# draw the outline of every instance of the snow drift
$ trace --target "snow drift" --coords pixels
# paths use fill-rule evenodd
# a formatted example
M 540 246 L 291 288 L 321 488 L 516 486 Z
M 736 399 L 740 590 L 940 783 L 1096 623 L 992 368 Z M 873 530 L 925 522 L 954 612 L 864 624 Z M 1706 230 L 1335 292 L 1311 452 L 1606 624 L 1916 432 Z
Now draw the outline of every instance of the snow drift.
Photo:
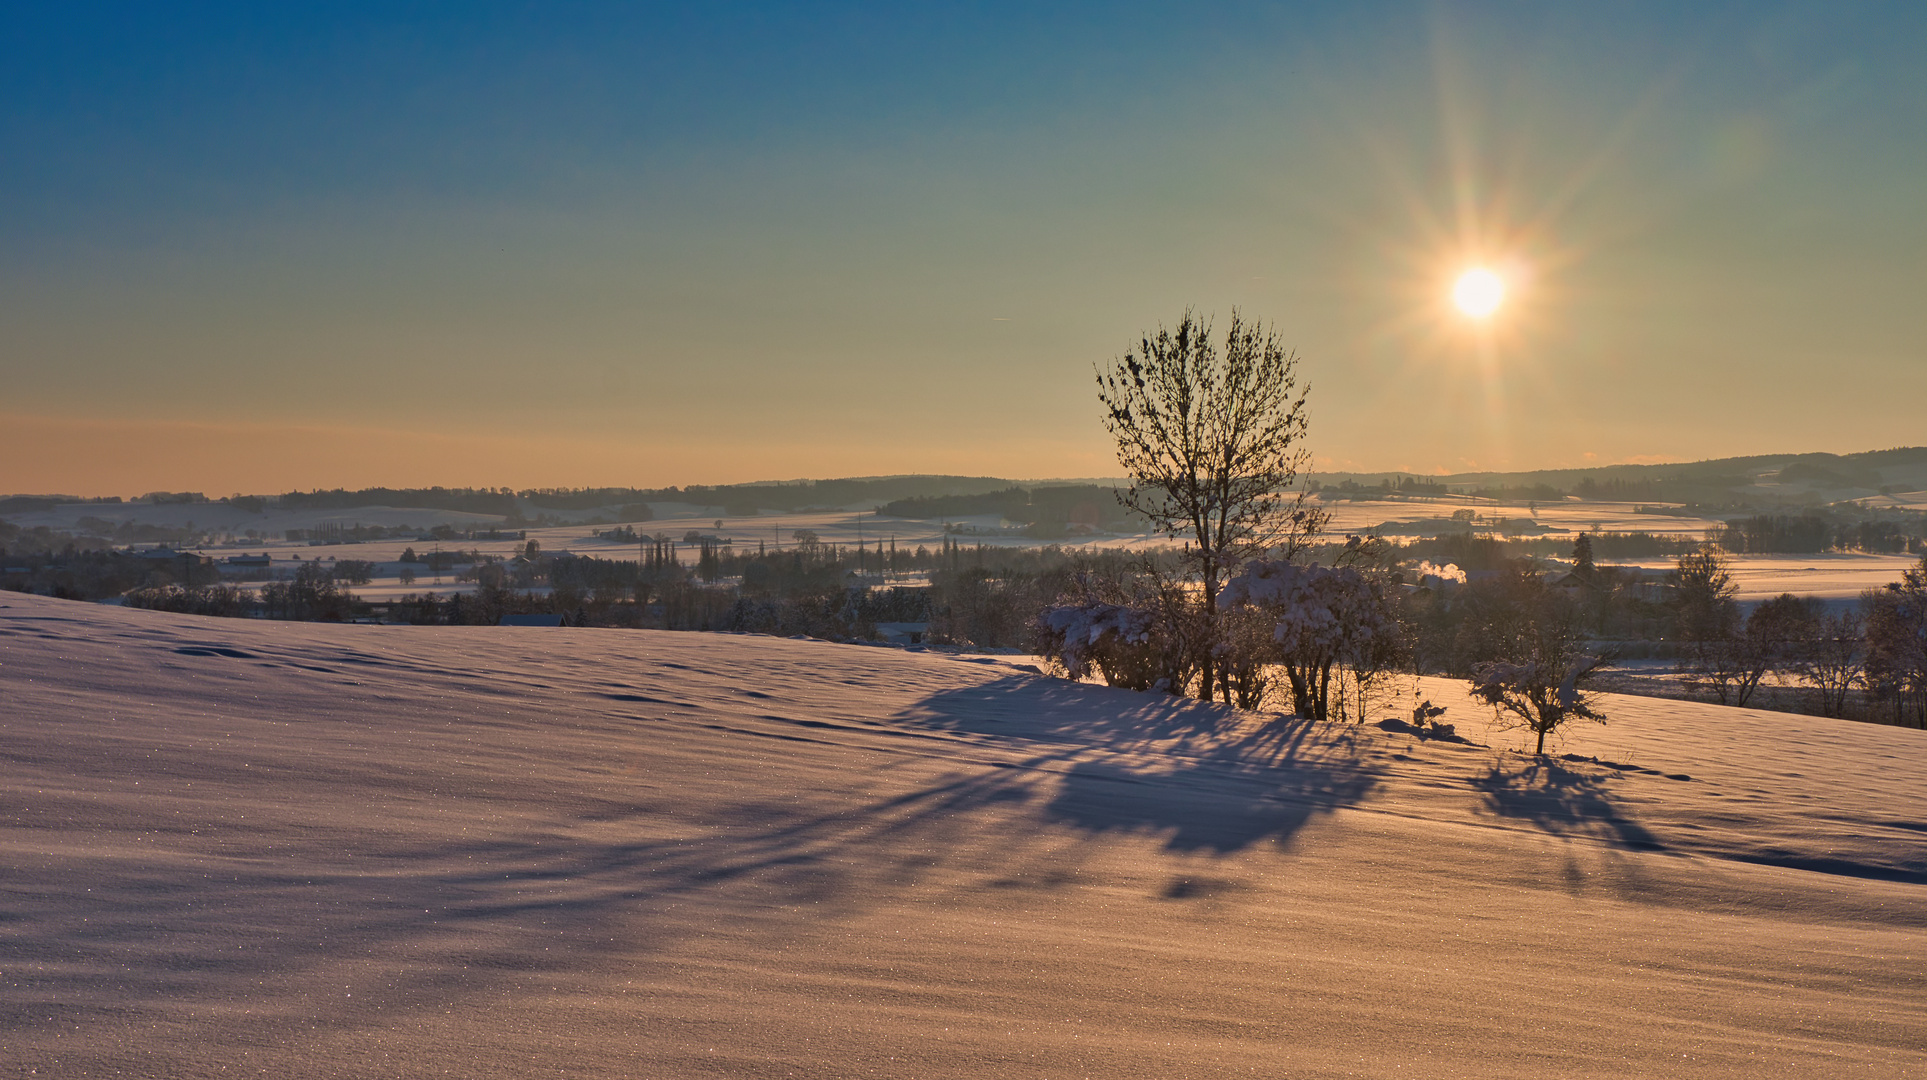
M 6 877 L 0 1040 L 15 1071 L 62 1076 L 1224 1077 L 1897 1076 L 1927 1073 L 1927 823 L 1922 733 L 1655 700 L 1604 698 L 1608 726 L 1585 726 L 1545 759 L 1519 756 L 1452 683 L 1422 684 L 1470 743 L 1423 739 L 1368 724 L 1320 726 L 1040 677 L 1009 662 L 765 638 L 606 630 L 325 626 L 204 619 L 0 595 L 0 808 Z

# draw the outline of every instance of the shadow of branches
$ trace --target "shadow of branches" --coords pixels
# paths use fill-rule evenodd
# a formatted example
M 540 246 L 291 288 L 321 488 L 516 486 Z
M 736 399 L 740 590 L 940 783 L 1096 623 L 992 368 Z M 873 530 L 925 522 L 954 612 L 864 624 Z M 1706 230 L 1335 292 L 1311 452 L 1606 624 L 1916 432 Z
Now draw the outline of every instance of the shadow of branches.
M 947 730 L 986 733 L 1065 748 L 1045 757 L 1058 763 L 1056 785 L 1042 811 L 1046 820 L 1087 834 L 1138 833 L 1164 836 L 1166 851 L 1227 855 L 1267 840 L 1285 844 L 1316 815 L 1362 802 L 1379 783 L 1378 772 L 1365 762 L 1354 731 L 1292 718 L 1260 719 L 1216 705 L 1046 680 L 1014 678 L 930 696 L 912 714 L 913 721 Z
M 182 998 L 280 1000 L 312 1022 L 346 1025 L 383 1022 L 372 1009 L 432 1009 L 533 972 L 592 967 L 615 955 L 639 965 L 724 926 L 766 925 L 779 934 L 919 895 L 916 889 L 1064 888 L 1105 837 L 1150 837 L 1174 855 L 1223 856 L 1267 843 L 1286 845 L 1315 817 L 1367 799 L 1379 781 L 1349 729 L 1292 720 L 1267 722 L 1215 706 L 1015 675 L 984 685 L 936 692 L 873 729 L 828 724 L 810 731 L 815 763 L 792 775 L 814 790 L 748 790 L 697 777 L 685 788 L 666 776 L 654 795 L 605 796 L 570 790 L 519 796 L 497 808 L 526 824 L 467 836 L 435 829 L 383 831 L 342 824 L 270 835 L 236 825 L 182 834 L 178 853 L 139 862 L 77 858 L 35 870 L 35 899 L 10 912 L 11 960 L 55 972 L 0 1006 L 0 1032 L 50 1022 L 49 1001 L 113 1000 L 136 1011 Z M 704 754 L 751 762 L 788 765 L 791 743 L 687 725 L 673 735 Z M 359 979 L 345 957 L 408 957 L 382 969 L 382 983 L 323 1001 L 301 987 Z M 378 775 L 358 765 L 333 780 L 343 790 L 377 790 Z M 1186 878 L 1167 894 L 1174 899 L 1206 895 L 1208 886 Z M 494 797 L 485 785 L 449 806 L 486 807 Z M 220 851 L 220 875 L 211 877 L 195 843 Z M 976 738 L 892 738 L 920 728 Z M 278 1024 L 265 1006 L 247 1023 Z M 141 818 L 109 829 L 150 830 Z
M 1521 765 L 1496 760 L 1487 772 L 1473 781 L 1473 786 L 1483 794 L 1486 809 L 1503 817 L 1527 821 L 1551 834 L 1600 840 L 1633 850 L 1657 851 L 1665 848 L 1650 832 L 1618 810 L 1607 785 L 1616 775 L 1581 771 L 1551 759 L 1537 758 Z

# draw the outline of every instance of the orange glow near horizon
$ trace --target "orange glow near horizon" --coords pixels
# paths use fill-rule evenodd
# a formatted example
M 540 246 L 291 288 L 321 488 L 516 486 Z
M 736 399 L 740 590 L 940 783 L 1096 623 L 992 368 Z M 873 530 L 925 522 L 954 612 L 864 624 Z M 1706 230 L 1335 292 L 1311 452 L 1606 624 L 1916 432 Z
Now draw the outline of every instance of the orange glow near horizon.
M 646 488 L 918 473 L 1031 478 L 1037 461 L 1057 462 L 1057 476 L 1105 476 L 1115 471 L 1114 459 L 1063 436 L 1008 441 L 991 451 L 963 444 L 904 447 L 887 432 L 828 448 L 774 435 L 763 439 L 741 438 L 724 448 L 678 440 L 534 429 L 508 437 L 494 432 L 401 431 L 371 426 L 47 416 L 0 412 L 0 461 L 10 462 L 4 494 L 132 497 L 152 491 L 197 491 L 212 497 L 330 488 L 464 486 L 515 488 L 625 486 Z M 788 471 L 769 463 L 790 462 Z

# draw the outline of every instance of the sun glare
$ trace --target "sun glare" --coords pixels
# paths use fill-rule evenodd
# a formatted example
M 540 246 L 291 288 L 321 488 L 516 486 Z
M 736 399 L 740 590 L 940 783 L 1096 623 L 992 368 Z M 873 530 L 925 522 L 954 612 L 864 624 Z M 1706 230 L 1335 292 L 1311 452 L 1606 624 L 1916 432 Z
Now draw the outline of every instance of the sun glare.
M 1505 295 L 1505 285 L 1501 278 L 1491 271 L 1483 268 L 1472 268 L 1461 274 L 1453 288 L 1453 301 L 1466 316 L 1482 319 L 1491 315 L 1501 304 Z

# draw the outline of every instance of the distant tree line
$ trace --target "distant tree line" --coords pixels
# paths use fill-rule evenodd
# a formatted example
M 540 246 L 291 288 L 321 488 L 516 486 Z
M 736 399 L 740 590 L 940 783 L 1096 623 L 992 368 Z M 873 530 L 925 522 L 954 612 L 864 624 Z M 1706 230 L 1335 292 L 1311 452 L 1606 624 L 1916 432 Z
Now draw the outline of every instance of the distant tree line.
M 1049 537 L 1063 536 L 1074 525 L 1108 530 L 1138 532 L 1148 527 L 1148 520 L 1119 505 L 1116 488 L 1096 485 L 1052 485 L 1027 488 L 1015 485 L 996 491 L 964 495 L 917 496 L 896 500 L 878 507 L 878 513 L 896 517 L 926 520 L 991 515 L 1028 527 L 1033 535 Z
M 1786 593 L 1741 612 L 1724 552 L 1712 543 L 1681 558 L 1673 579 L 1679 668 L 1689 688 L 1712 701 L 1738 706 L 1757 704 L 1760 696 L 1794 699 L 1827 716 L 1871 719 L 1927 728 L 1927 555 L 1896 582 L 1863 593 L 1856 604 L 1832 606 Z
M 908 476 L 902 477 L 651 488 L 618 487 L 509 489 L 505 488 L 388 488 L 338 489 L 283 493 L 274 499 L 282 508 L 336 510 L 375 506 L 435 509 L 520 518 L 523 505 L 542 510 L 583 511 L 620 506 L 625 521 L 651 520 L 648 502 L 683 502 L 724 508 L 732 516 L 750 515 L 761 509 L 788 510 L 836 507 L 914 497 L 989 491 L 1009 482 L 989 478 L 942 476 Z
M 1891 512 L 1864 516 L 1839 513 L 1788 515 L 1757 515 L 1732 519 L 1700 536 L 1644 532 L 1594 532 L 1588 535 L 1598 559 L 1671 559 L 1711 541 L 1730 554 L 1815 554 L 1831 551 L 1900 554 L 1927 552 L 1927 514 Z M 1409 556 L 1452 561 L 1467 569 L 1495 569 L 1503 560 L 1527 555 L 1562 556 L 1572 541 L 1563 533 L 1539 538 L 1474 531 L 1469 515 L 1464 527 L 1428 529 L 1429 534 L 1407 542 L 1405 549 Z M 1506 534 L 1503 525 L 1494 532 Z
M 1927 726 L 1927 563 L 1844 608 L 1785 596 L 1745 612 L 1734 602 L 1726 553 L 1706 544 L 1681 553 L 1664 581 L 1598 562 L 1589 549 L 1604 537 L 1584 536 L 1575 548 L 1571 572 L 1550 573 L 1519 544 L 1482 538 L 1451 553 L 1489 564 L 1462 575 L 1406 546 L 1368 538 L 1312 543 L 1286 562 L 1255 560 L 1228 583 L 1218 630 L 1207 630 L 1180 551 L 995 547 L 945 540 L 932 548 L 804 542 L 781 551 L 654 538 L 632 559 L 545 555 L 533 543 L 515 560 L 472 552 L 404 552 L 404 568 L 459 574 L 477 585 L 471 594 L 417 593 L 382 606 L 364 602 L 348 590 L 374 573 L 365 560 L 309 561 L 289 579 L 249 587 L 214 580 L 215 569 L 102 549 L 0 556 L 0 565 L 32 562 L 29 576 L 6 585 L 78 600 L 124 595 L 131 606 L 205 615 L 316 620 L 376 618 L 421 624 L 494 624 L 507 614 L 560 613 L 575 625 L 753 632 L 847 640 L 875 640 L 879 623 L 924 624 L 928 642 L 1038 651 L 1123 687 L 1195 691 L 1207 641 L 1217 661 L 1217 692 L 1248 708 L 1281 703 L 1306 716 L 1360 720 L 1387 693 L 1397 672 L 1521 678 L 1598 657 L 1670 656 L 1685 692 L 1713 701 Z
M 1812 513 L 1797 515 L 1758 515 L 1730 520 L 1713 537 L 1722 549 L 1733 554 L 1812 554 L 1831 550 L 1900 553 L 1922 550 L 1923 537 L 1927 537 L 1927 515 L 1894 514 L 1849 518 L 1839 514 Z
M 301 510 L 344 510 L 372 506 L 402 507 L 505 516 L 517 514 L 516 492 L 506 488 L 376 488 L 336 489 L 283 493 L 274 499 L 282 509 Z
M 923 623 L 930 643 L 1013 649 L 1028 644 L 1031 621 L 1077 577 L 1125 558 L 1109 550 L 968 546 L 947 537 L 935 547 L 898 547 L 886 541 L 852 545 L 805 541 L 781 551 L 654 538 L 641 548 L 639 559 L 546 555 L 533 541 L 517 559 L 488 558 L 475 553 L 403 553 L 403 564 L 444 572 L 461 560 L 456 578 L 476 585 L 471 593 L 412 593 L 386 605 L 363 602 L 343 587 L 368 580 L 374 567 L 361 561 L 312 562 L 298 568 L 293 578 L 248 589 L 210 581 L 188 584 L 130 557 L 123 560 L 131 572 L 120 580 L 130 605 L 195 614 L 290 619 L 375 619 L 420 624 L 493 624 L 509 614 L 560 614 L 573 625 L 798 634 L 838 640 L 872 640 L 879 622 Z M 889 574 L 914 575 L 909 583 L 891 584 Z

